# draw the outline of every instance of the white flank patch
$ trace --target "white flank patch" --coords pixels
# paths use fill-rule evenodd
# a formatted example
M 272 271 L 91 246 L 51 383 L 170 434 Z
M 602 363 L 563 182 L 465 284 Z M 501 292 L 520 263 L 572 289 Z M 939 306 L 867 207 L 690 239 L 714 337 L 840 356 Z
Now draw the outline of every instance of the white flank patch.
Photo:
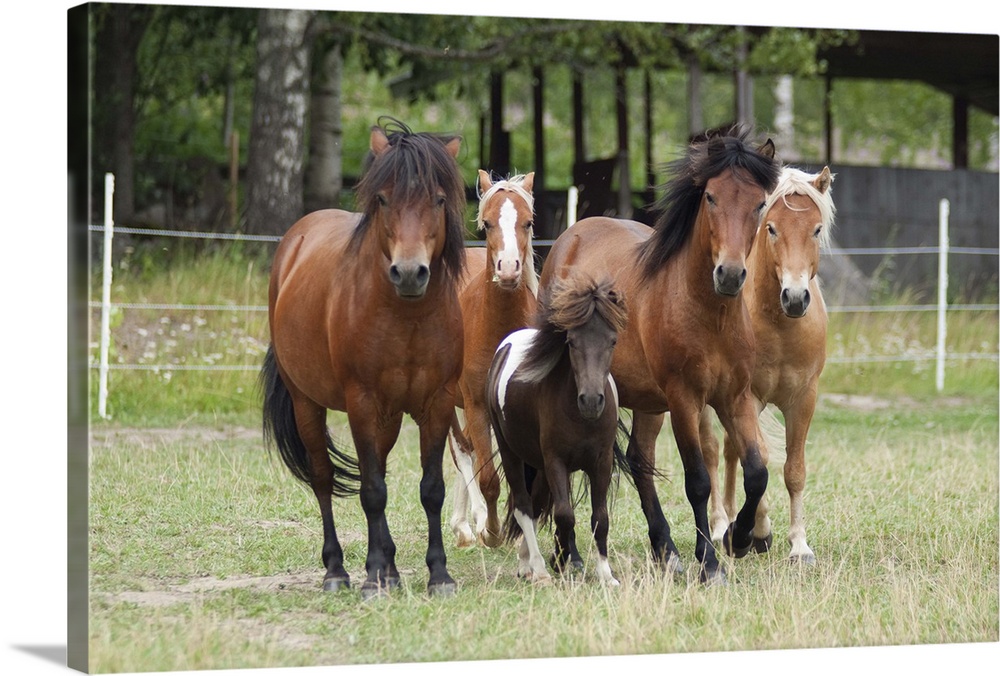
M 498 347 L 498 351 L 508 343 L 511 347 L 498 379 L 497 388 L 498 400 L 502 416 L 504 413 L 507 387 L 517 368 L 520 364 L 537 331 L 531 328 L 525 328 L 514 332 L 507 336 Z

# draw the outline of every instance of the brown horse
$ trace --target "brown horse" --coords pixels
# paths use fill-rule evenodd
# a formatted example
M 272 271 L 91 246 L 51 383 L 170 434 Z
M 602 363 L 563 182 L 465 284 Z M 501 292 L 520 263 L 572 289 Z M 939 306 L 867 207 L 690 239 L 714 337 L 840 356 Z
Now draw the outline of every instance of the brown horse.
M 509 536 L 524 533 L 519 554 L 518 576 L 544 581 L 550 579 L 537 542 L 537 521 L 551 515 L 556 527 L 556 551 L 552 566 L 561 571 L 575 550 L 575 518 L 570 493 L 570 476 L 573 471 L 582 470 L 589 478 L 592 510 L 591 527 L 598 551 L 597 576 L 602 584 L 618 586 L 607 560 L 608 513 L 607 496 L 615 463 L 627 472 L 627 462 L 615 444 L 618 425 L 617 391 L 609 370 L 618 332 L 623 328 L 627 317 L 624 302 L 609 280 L 595 281 L 581 274 L 554 284 L 542 300 L 535 326 L 516 331 L 502 341 L 489 370 L 488 387 L 489 412 L 509 489 Z M 530 491 L 526 481 L 525 464 L 537 470 Z
M 455 286 L 464 266 L 464 186 L 455 160 L 461 140 L 413 132 L 397 122 L 397 129 L 372 128 L 369 160 L 356 190 L 360 214 L 328 209 L 307 215 L 290 228 L 275 252 L 269 291 L 270 345 L 263 368 L 265 434 L 275 442 L 283 461 L 297 478 L 310 484 L 320 506 L 323 528 L 324 590 L 334 590 L 350 586 L 331 509 L 331 495 L 358 493 L 368 524 L 367 578 L 360 591 L 365 599 L 399 584 L 394 545 L 386 521 L 386 459 L 397 438 L 404 414 L 410 415 L 419 427 L 422 476 L 419 495 L 428 520 L 429 592 L 451 594 L 457 587 L 447 571 L 441 531 L 441 511 L 445 493 L 441 462 L 452 416 L 462 358 L 462 322 Z M 327 409 L 346 412 L 358 460 L 334 448 L 325 423 Z
M 733 440 L 744 469 L 746 501 L 726 535 L 727 543 L 739 552 L 751 546 L 755 511 L 767 484 L 767 470 L 759 451 L 757 413 L 748 387 L 754 364 L 754 337 L 740 292 L 746 277 L 746 262 L 768 192 L 773 189 L 779 173 L 770 139 L 758 148 L 751 147 L 748 130 L 735 130 L 691 143 L 685 156 L 672 165 L 673 175 L 659 204 L 662 213 L 653 229 L 636 222 L 600 217 L 584 219 L 570 227 L 555 242 L 543 269 L 540 294 L 567 268 L 575 267 L 595 275 L 610 274 L 629 302 L 629 324 L 619 339 L 611 368 L 624 406 L 633 410 L 633 424 L 627 453 L 648 527 L 653 556 L 669 570 L 679 570 L 679 558 L 654 487 L 655 441 L 667 411 L 684 469 L 686 494 L 693 510 L 696 530 L 696 556 L 701 565 L 700 578 L 707 583 L 726 579 L 711 542 L 707 510 L 711 485 L 702 454 L 698 424 L 705 405 L 712 405 Z
M 480 170 L 478 184 L 480 199 L 477 220 L 479 230 L 486 233 L 486 246 L 467 249 L 467 272 L 462 279 L 459 294 L 464 326 L 464 358 L 457 405 L 464 409 L 466 425 L 464 430 L 453 429 L 452 456 L 459 473 L 455 482 L 454 509 L 450 524 L 460 547 L 472 545 L 476 541 L 466 515 L 471 504 L 475 532 L 481 542 L 490 547 L 499 546 L 501 525 L 497 512 L 500 484 L 493 458 L 489 416 L 486 404 L 486 378 L 492 358 L 501 340 L 514 330 L 527 326 L 535 313 L 538 281 L 535 269 L 532 236 L 534 214 L 533 173 L 494 182 L 487 172 Z
M 748 264 L 748 278 L 743 294 L 749 312 L 757 346 L 757 360 L 751 386 L 758 412 L 773 403 L 785 416 L 784 482 L 790 498 L 790 524 L 788 538 L 791 545 L 790 559 L 794 562 L 815 563 L 815 555 L 806 541 L 802 492 L 805 484 L 805 442 L 816 405 L 819 378 L 825 364 L 827 315 L 817 278 L 821 247 L 829 246 L 835 211 L 830 188 L 834 177 L 826 166 L 819 174 L 811 174 L 786 166 L 774 191 L 768 198 L 764 218 Z M 725 442 L 726 473 L 724 499 L 717 487 L 718 443 L 707 422 L 703 421 L 703 450 L 713 483 L 711 519 L 713 539 L 721 540 L 735 514 L 735 485 L 737 450 L 728 437 Z M 765 498 L 757 511 L 754 540 L 760 550 L 768 548 L 773 537 Z M 765 461 L 768 453 L 762 448 Z

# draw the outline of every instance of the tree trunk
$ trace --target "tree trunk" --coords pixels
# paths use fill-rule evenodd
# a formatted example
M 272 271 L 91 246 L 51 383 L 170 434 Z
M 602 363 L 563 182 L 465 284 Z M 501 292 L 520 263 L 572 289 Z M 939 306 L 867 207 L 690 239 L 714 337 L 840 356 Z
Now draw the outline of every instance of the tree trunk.
M 268 235 L 281 235 L 303 215 L 303 181 L 305 150 L 305 132 L 309 93 L 309 66 L 310 46 L 307 40 L 307 30 L 314 11 L 266 9 L 260 11 L 258 26 L 257 67 L 247 166 L 247 230 L 249 234 Z
M 339 44 L 333 43 L 328 46 L 318 61 L 318 68 L 314 74 L 311 108 L 309 152 L 305 178 L 305 211 L 309 212 L 321 209 L 338 207 L 343 184 L 342 165 L 341 85 L 343 64 Z
M 96 194 L 103 195 L 104 173 L 111 171 L 115 176 L 114 218 L 116 222 L 128 225 L 135 213 L 134 174 L 134 144 L 136 121 L 136 86 L 138 78 L 138 48 L 155 11 L 153 6 L 109 4 L 99 21 L 95 35 L 95 54 L 93 103 L 94 107 L 94 180 L 98 185 Z

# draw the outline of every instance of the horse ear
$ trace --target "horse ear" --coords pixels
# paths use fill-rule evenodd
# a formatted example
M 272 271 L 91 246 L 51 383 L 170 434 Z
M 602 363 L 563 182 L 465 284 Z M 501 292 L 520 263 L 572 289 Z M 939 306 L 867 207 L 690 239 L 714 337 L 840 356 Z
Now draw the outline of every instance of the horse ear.
M 457 159 L 458 154 L 460 149 L 461 141 L 461 137 L 455 137 L 445 144 L 445 146 L 447 151 L 452 157 Z
M 774 159 L 775 153 L 775 147 L 773 142 L 769 137 L 764 143 L 758 150 L 760 154 L 770 159 Z
M 484 170 L 480 169 L 478 171 L 478 186 L 480 195 L 484 195 L 493 185 L 489 173 Z
M 521 184 L 525 191 L 529 193 L 529 194 L 533 192 L 533 188 L 534 172 L 530 172 L 524 176 Z
M 813 182 L 813 186 L 822 194 L 826 193 L 833 181 L 833 176 L 830 171 L 828 166 L 825 165 L 823 169 Z
M 390 145 L 387 137 L 382 129 L 376 126 L 371 129 L 370 148 L 374 155 L 381 155 Z

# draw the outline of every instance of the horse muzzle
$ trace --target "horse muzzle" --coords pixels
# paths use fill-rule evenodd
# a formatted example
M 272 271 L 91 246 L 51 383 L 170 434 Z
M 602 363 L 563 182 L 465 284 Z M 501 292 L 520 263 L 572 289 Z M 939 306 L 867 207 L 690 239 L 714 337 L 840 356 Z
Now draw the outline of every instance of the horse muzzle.
M 577 403 L 580 414 L 585 420 L 592 421 L 598 419 L 604 411 L 605 405 L 605 397 L 603 392 L 598 393 L 579 393 Z
M 742 266 L 722 265 L 717 265 L 713 273 L 713 278 L 715 291 L 720 295 L 727 296 L 736 296 L 741 290 L 747 278 L 747 272 L 746 268 Z
M 810 294 L 807 288 L 794 289 L 788 288 L 784 288 L 781 293 L 780 298 L 781 306 L 785 315 L 791 318 L 802 318 L 806 313 L 810 303 Z
M 389 270 L 389 279 L 400 298 L 409 299 L 418 299 L 423 297 L 427 289 L 430 278 L 430 269 L 426 264 L 414 262 L 391 263 Z

